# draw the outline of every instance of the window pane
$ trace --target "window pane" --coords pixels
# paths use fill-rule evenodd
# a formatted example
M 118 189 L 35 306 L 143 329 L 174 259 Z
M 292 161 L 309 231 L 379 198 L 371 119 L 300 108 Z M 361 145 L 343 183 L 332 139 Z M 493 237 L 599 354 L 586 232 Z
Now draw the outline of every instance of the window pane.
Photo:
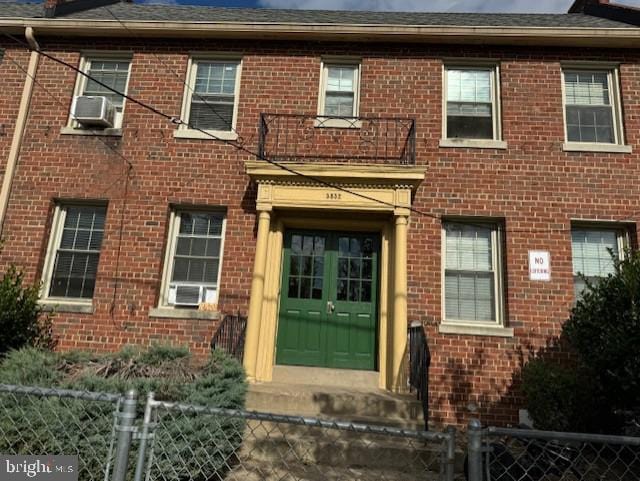
M 357 66 L 327 66 L 327 91 L 340 92 L 354 92 L 355 80 L 355 75 L 357 70 Z
M 65 212 L 65 219 L 61 239 L 55 254 L 56 257 L 51 275 L 50 296 L 76 298 L 91 298 L 93 294 L 101 245 L 103 237 L 104 222 L 106 209 L 102 207 L 92 206 L 73 206 L 60 209 Z
M 447 69 L 447 101 L 453 102 L 491 103 L 491 79 L 492 71 L 486 69 L 482 70 L 464 69 Z
M 197 62 L 196 67 L 196 77 L 191 98 L 189 121 L 190 126 L 198 129 L 228 131 L 232 130 L 235 99 L 235 91 L 238 62 Z
M 113 92 L 107 88 L 99 84 L 96 80 L 122 93 L 126 93 L 126 86 L 130 62 L 126 61 L 118 61 L 116 60 L 110 61 L 90 60 L 89 65 L 88 74 L 94 79 L 87 79 L 84 88 L 83 95 L 106 96 L 118 107 L 122 107 L 123 101 L 123 97 Z
M 618 258 L 619 254 L 617 234 L 614 230 L 597 230 L 573 229 L 572 236 L 573 269 L 574 275 L 581 274 L 590 277 L 604 277 L 614 272 L 614 267 L 613 258 Z
M 610 105 L 610 100 L 608 78 L 608 72 L 588 72 L 569 72 L 565 73 L 565 89 L 566 101 L 568 105 Z
M 493 126 L 493 120 L 491 116 L 461 116 L 447 115 L 447 138 L 454 138 L 477 139 L 494 139 Z
M 333 116 L 350 117 L 354 114 L 353 108 L 354 102 L 354 98 L 352 93 L 331 93 L 327 92 L 325 102 L 325 115 Z
M 594 142 L 615 143 L 613 124 L 613 114 L 611 106 L 599 107 L 567 106 L 566 110 L 567 114 L 567 133 L 569 141 L 582 142 Z

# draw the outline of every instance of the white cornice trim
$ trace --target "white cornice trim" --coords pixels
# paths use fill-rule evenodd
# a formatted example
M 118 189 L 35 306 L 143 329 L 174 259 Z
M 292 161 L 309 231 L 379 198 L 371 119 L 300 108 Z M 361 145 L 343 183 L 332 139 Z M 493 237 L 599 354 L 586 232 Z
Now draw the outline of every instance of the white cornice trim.
M 0 22 L 0 31 L 17 33 L 29 26 L 37 30 L 38 35 L 60 35 L 62 31 L 67 36 L 131 36 L 177 38 L 311 39 L 333 41 L 366 41 L 442 43 L 480 43 L 484 44 L 590 46 L 640 48 L 640 28 L 609 28 L 491 27 L 357 24 L 311 24 L 254 22 L 250 23 L 232 22 L 180 22 L 158 21 L 128 21 L 102 20 L 2 18 Z

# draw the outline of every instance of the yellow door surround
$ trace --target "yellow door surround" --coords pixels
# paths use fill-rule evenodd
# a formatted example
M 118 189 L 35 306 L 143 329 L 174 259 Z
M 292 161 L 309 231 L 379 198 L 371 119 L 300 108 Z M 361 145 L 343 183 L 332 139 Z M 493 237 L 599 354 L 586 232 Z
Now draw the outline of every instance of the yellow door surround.
M 363 230 L 380 232 L 381 238 L 379 317 L 379 346 L 378 359 L 380 388 L 396 391 L 404 390 L 407 341 L 407 229 L 413 192 L 424 178 L 426 169 L 411 166 L 326 164 L 322 163 L 287 163 L 287 171 L 265 161 L 251 161 L 246 163 L 247 174 L 258 184 L 257 203 L 258 228 L 245 348 L 244 365 L 250 381 L 271 381 L 274 366 L 284 230 L 290 227 L 333 230 Z M 336 189 L 333 185 L 349 190 Z

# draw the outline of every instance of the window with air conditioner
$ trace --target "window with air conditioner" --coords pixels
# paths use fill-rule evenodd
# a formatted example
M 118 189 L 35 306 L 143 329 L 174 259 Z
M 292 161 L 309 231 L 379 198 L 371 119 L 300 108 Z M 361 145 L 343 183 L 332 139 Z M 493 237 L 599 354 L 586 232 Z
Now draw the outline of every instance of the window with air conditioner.
M 110 90 L 107 86 L 116 91 L 127 94 L 131 60 L 126 58 L 108 57 L 82 57 L 80 65 L 80 70 L 89 76 L 78 74 L 75 91 L 70 114 L 70 127 L 81 130 L 120 129 L 122 125 L 125 101 L 123 96 Z
M 181 124 L 175 134 L 176 137 L 211 139 L 215 136 L 226 140 L 237 138 L 236 128 L 241 68 L 241 61 L 237 59 L 209 59 L 196 57 L 189 60 L 188 73 L 185 91 L 182 118 L 189 125 Z
M 161 305 L 185 308 L 196 308 L 203 304 L 217 304 L 218 295 L 225 226 L 226 222 L 224 213 L 218 212 L 174 210 L 171 215 Z
M 48 251 L 43 274 L 42 295 L 44 299 L 67 301 L 89 302 L 93 297 L 104 232 L 106 212 L 106 205 L 60 204 L 55 209 Z

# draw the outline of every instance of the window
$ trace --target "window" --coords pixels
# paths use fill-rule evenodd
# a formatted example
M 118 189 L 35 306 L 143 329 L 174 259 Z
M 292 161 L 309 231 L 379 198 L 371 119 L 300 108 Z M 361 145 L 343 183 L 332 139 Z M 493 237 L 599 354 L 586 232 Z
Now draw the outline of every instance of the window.
M 446 117 L 444 124 L 444 138 L 454 139 L 500 140 L 498 97 L 497 67 L 462 67 L 445 67 Z
M 128 81 L 131 61 L 127 59 L 106 58 L 102 59 L 96 58 L 84 58 L 81 64 L 81 70 L 89 75 L 92 79 L 87 78 L 83 75 L 79 75 L 76 90 L 76 96 L 104 96 L 114 104 L 115 110 L 114 128 L 121 128 L 123 116 L 125 100 L 123 96 L 114 93 L 108 89 L 97 83 L 94 79 L 116 90 L 125 94 L 127 93 Z M 71 126 L 78 129 L 82 128 L 79 123 L 71 119 Z
M 618 104 L 618 98 L 617 75 L 615 70 L 563 70 L 564 80 L 565 114 L 566 124 L 566 138 L 568 142 L 586 143 L 623 144 L 620 112 Z
M 502 285 L 500 247 L 500 230 L 497 224 L 446 222 L 443 228 L 444 252 L 444 322 L 460 322 L 474 324 L 496 325 L 502 323 Z
M 586 227 L 572 227 L 572 244 L 574 291 L 577 300 L 586 287 L 585 278 L 593 283 L 614 272 L 614 259 L 623 256 L 626 239 L 626 233 L 622 230 L 610 228 Z
M 51 236 L 49 252 L 45 268 L 43 287 L 44 287 L 44 297 L 83 300 L 91 299 L 94 292 L 96 277 L 104 231 L 106 207 L 102 206 L 78 205 L 61 205 L 56 208 Z
M 359 87 L 359 72 L 360 68 L 358 64 L 323 63 L 322 75 L 321 92 L 319 107 L 319 115 L 334 117 L 358 117 Z
M 182 211 L 177 210 L 171 214 L 170 236 L 167 250 L 168 257 L 165 269 L 165 279 L 163 291 L 163 306 L 191 306 L 196 307 L 203 303 L 217 303 L 225 223 L 224 213 L 214 212 Z
M 188 85 L 185 96 L 185 105 L 183 111 L 183 117 L 190 126 L 182 125 L 182 129 L 197 129 L 220 132 L 231 132 L 235 130 L 237 111 L 241 61 L 237 60 L 210 60 L 192 59 L 190 63 Z

